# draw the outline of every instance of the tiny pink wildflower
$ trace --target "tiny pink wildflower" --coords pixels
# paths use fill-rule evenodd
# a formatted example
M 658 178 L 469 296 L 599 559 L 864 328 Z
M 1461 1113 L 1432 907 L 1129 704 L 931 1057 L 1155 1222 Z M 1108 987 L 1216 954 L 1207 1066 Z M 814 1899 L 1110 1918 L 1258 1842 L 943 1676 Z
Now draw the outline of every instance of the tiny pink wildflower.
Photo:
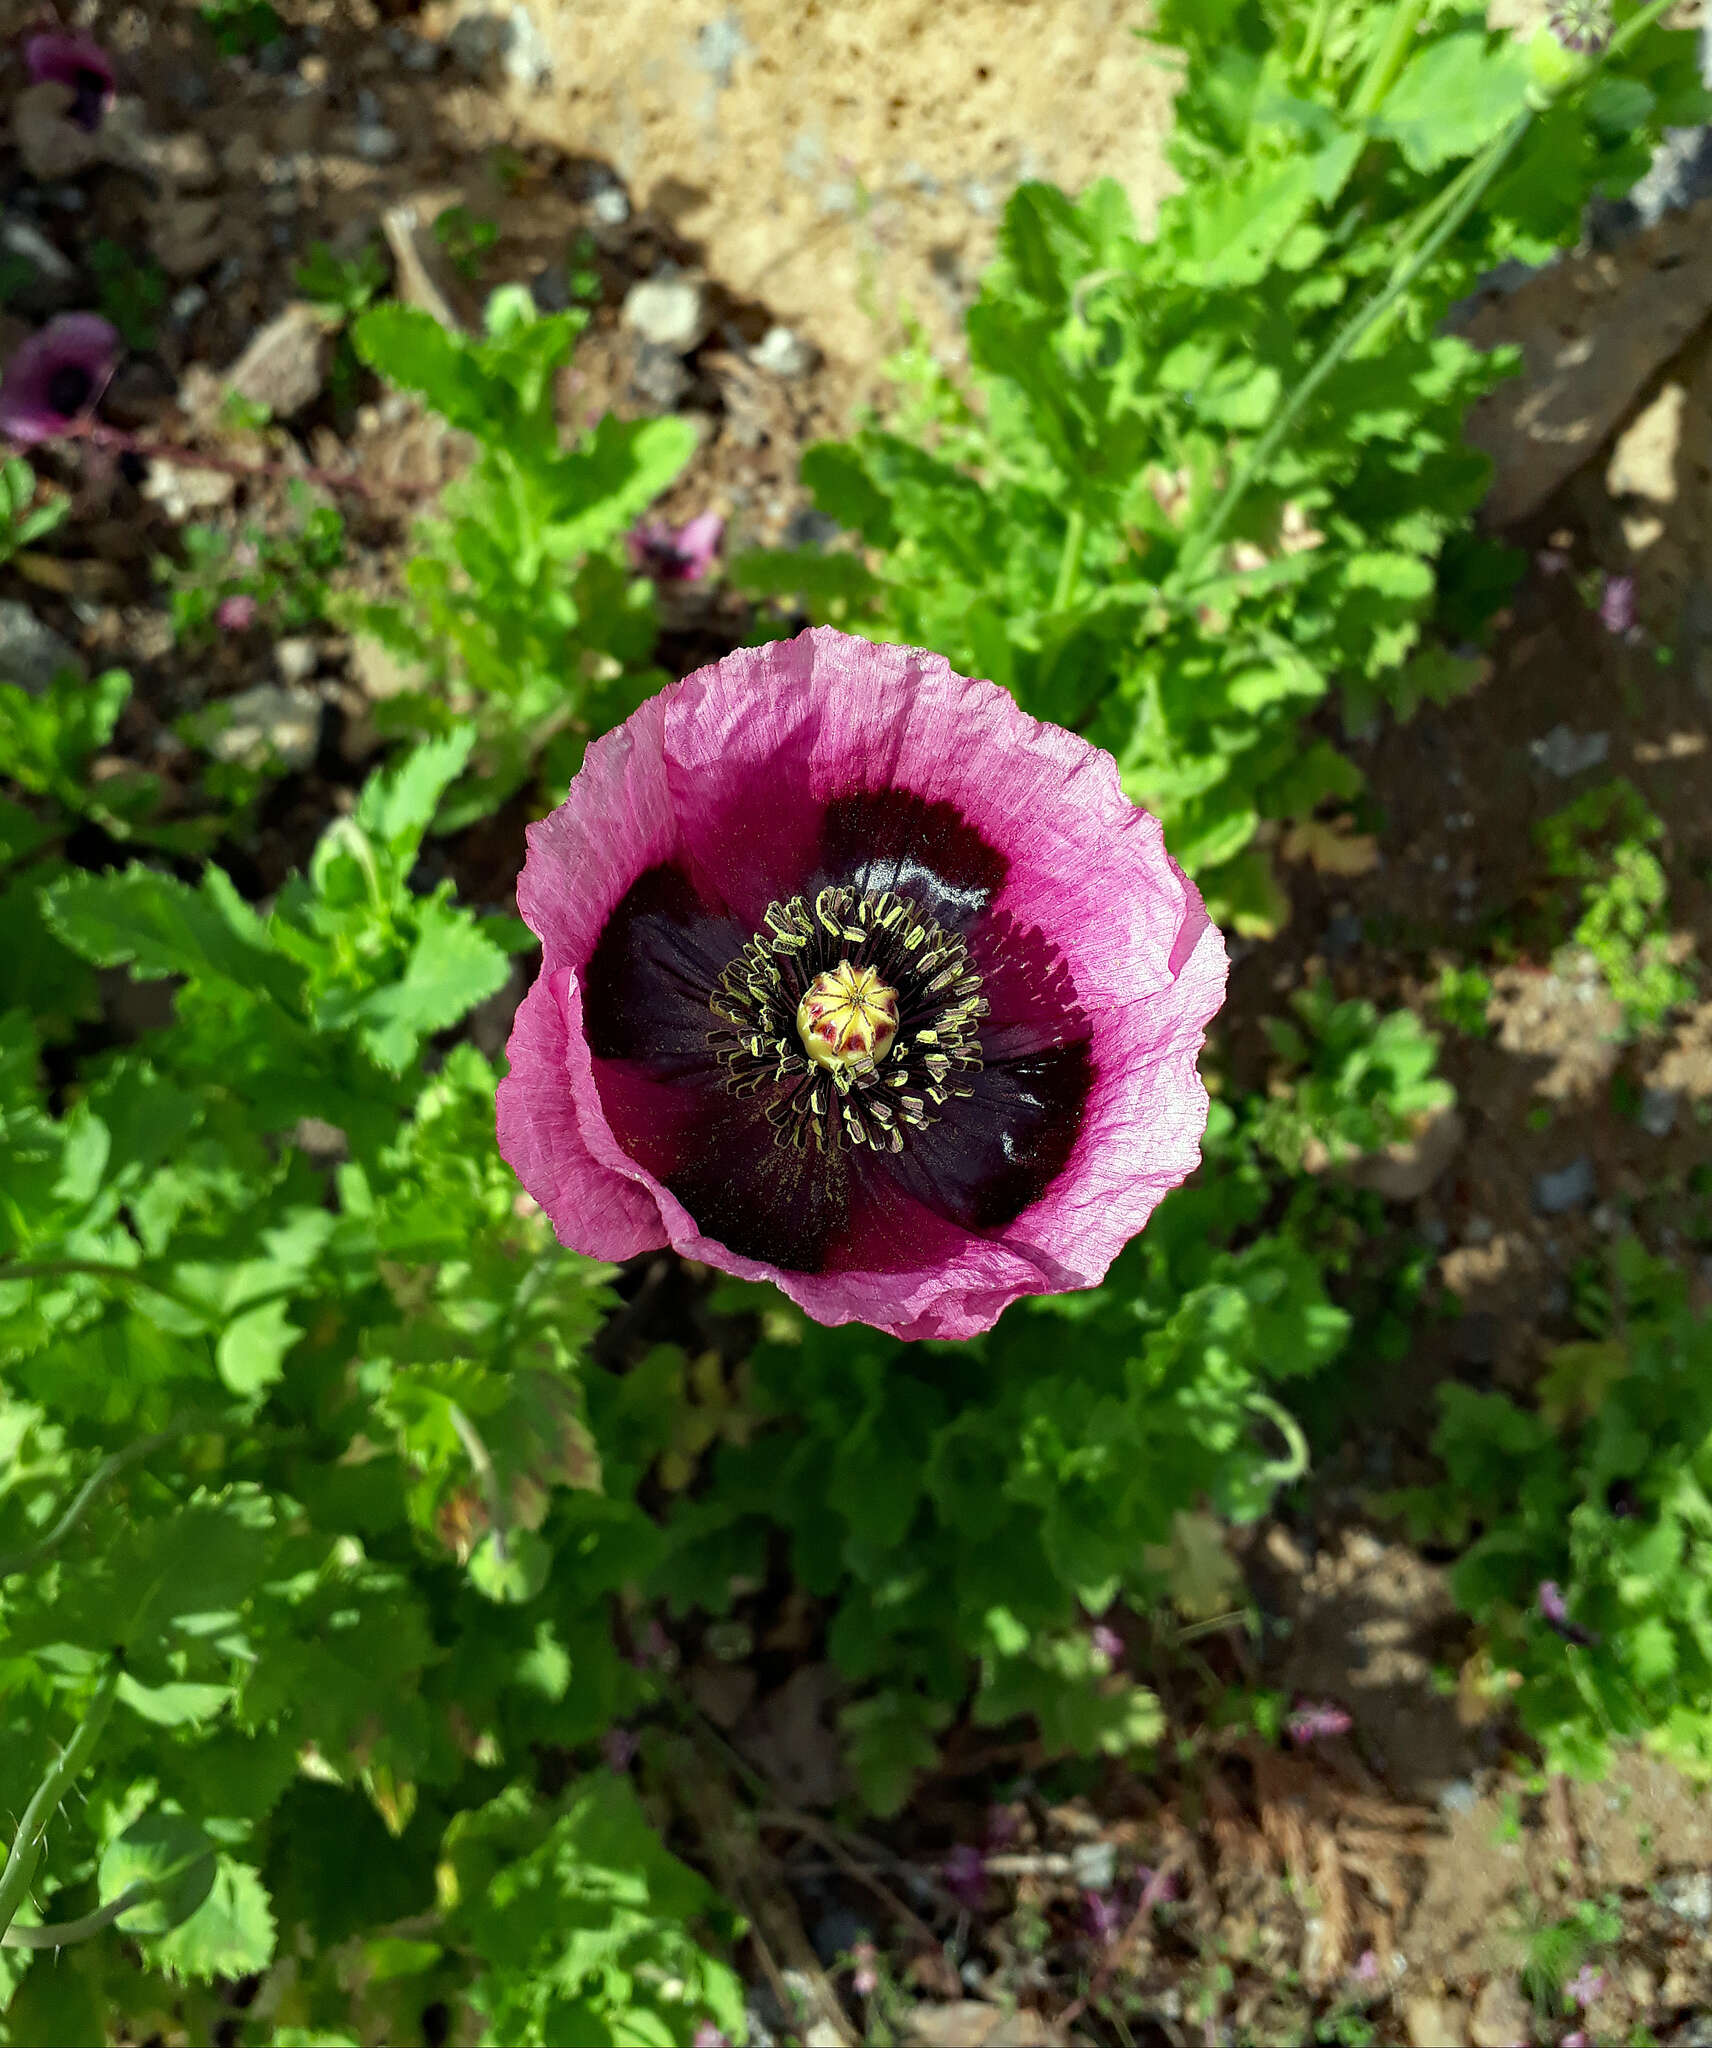
M 659 522 L 642 522 L 627 535 L 627 545 L 634 569 L 661 582 L 698 582 L 709 574 L 714 564 L 725 525 L 722 517 L 706 512 L 674 530 Z
M 692 2041 L 692 2048 L 732 2048 L 730 2038 L 718 2027 L 710 2021 L 703 2021 L 698 2027 Z
M 1346 1734 L 1352 1725 L 1352 1718 L 1346 1710 L 1330 1702 L 1305 1702 L 1300 1703 L 1287 1718 L 1285 1726 L 1291 1741 L 1299 1746 Z
M 24 45 L 25 64 L 33 83 L 51 81 L 70 87 L 74 97 L 68 112 L 69 119 L 86 132 L 93 132 L 114 103 L 118 81 L 111 59 L 98 44 L 86 37 L 44 32 L 29 38 Z
M 246 593 L 234 593 L 220 600 L 215 612 L 216 621 L 221 629 L 230 632 L 244 632 L 254 624 L 258 611 L 258 603 L 253 595 Z
M 1598 609 L 1601 624 L 1612 636 L 1623 637 L 1630 633 L 1635 625 L 1635 582 L 1631 575 L 1607 575 Z
M 858 1997 L 871 1997 L 878 1988 L 877 1952 L 873 1943 L 860 1940 L 852 1949 L 851 1954 L 854 1966 L 851 1978 L 851 1989 Z
M 817 628 L 786 643 L 740 650 L 661 693 L 589 749 L 564 805 L 530 830 L 518 907 L 543 944 L 540 974 L 518 1011 L 498 1096 L 499 1147 L 568 1247 L 609 1260 L 664 1246 L 743 1278 L 770 1280 L 822 1323 L 862 1320 L 901 1338 L 955 1340 L 981 1333 L 1019 1296 L 1091 1286 L 1197 1161 L 1208 1107 L 1196 1056 L 1225 991 L 1225 947 L 1151 817 L 1128 801 L 1110 755 L 1023 714 L 1005 690 L 955 675 L 940 657 Z
M 57 316 L 21 344 L 13 353 L 0 377 L 0 437 L 27 446 L 55 439 L 74 429 L 98 402 L 117 365 L 122 346 L 116 329 L 98 314 L 74 313 Z
M 1124 1639 L 1114 1628 L 1104 1623 L 1095 1623 L 1089 1632 L 1091 1647 L 1109 1664 L 1114 1666 L 1122 1661 L 1125 1651 Z
M 1565 1987 L 1565 1995 L 1576 2008 L 1584 2011 L 1599 2000 L 1605 1989 L 1607 1980 L 1605 1971 L 1585 1963 Z

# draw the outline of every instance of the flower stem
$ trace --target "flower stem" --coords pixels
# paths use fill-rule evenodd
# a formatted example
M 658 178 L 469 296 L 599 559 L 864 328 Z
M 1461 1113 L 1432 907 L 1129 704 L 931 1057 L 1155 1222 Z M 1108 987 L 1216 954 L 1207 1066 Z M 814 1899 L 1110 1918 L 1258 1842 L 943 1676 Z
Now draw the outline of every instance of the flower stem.
M 1187 540 L 1170 581 L 1179 592 L 1221 536 L 1257 475 L 1263 470 L 1320 387 L 1402 296 L 1474 209 L 1534 119 L 1531 112 L 1524 112 L 1475 159 L 1463 177 L 1467 180 L 1459 200 L 1415 251 L 1393 272 L 1385 287 L 1350 319 L 1290 395 L 1263 435 L 1250 447 L 1204 526 Z
M 186 468 L 200 468 L 240 478 L 280 478 L 313 484 L 373 501 L 380 495 L 368 481 L 355 475 L 313 466 L 296 468 L 275 460 L 248 461 L 185 447 L 175 443 L 149 440 L 88 416 L 67 426 L 61 438 L 85 440 L 93 445 L 147 460 L 160 460 Z M 400 484 L 392 487 L 394 495 L 408 497 L 430 495 L 433 487 Z
M 1079 507 L 1072 507 L 1067 516 L 1065 535 L 1050 608 L 1056 614 L 1068 609 L 1080 569 L 1086 529 L 1085 515 Z
M 47 1829 L 61 1801 L 90 1758 L 112 1706 L 120 1673 L 119 1661 L 111 1660 L 71 1741 L 43 1777 L 25 1811 L 0 1878 L 0 1937 L 5 1935 L 27 1893 L 43 1849 Z
M 1369 65 L 1348 110 L 1351 121 L 1366 121 L 1377 110 L 1399 75 L 1426 10 L 1426 0 L 1403 0 L 1392 17 L 1389 29 Z
M 156 1885 L 149 1879 L 137 1879 L 105 1905 L 74 1921 L 23 1927 L 10 1925 L 0 1937 L 0 1947 L 30 1949 L 56 1949 L 92 1938 L 119 1919 L 123 1914 L 152 1895 Z

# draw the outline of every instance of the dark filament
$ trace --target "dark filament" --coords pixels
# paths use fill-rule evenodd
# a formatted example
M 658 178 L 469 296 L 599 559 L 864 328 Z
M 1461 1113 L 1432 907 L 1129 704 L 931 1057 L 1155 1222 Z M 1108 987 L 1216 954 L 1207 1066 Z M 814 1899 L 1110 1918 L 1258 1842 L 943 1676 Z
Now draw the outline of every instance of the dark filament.
M 939 1120 L 949 1100 L 974 1093 L 968 1078 L 983 1067 L 975 1021 L 989 1010 L 964 939 L 926 918 L 914 901 L 889 890 L 868 894 L 839 885 L 768 906 L 763 927 L 724 971 L 708 1002 L 719 1027 L 707 1039 L 735 1096 L 768 1092 L 764 1110 L 777 1144 L 831 1151 L 846 1143 L 899 1154 L 910 1131 L 923 1131 Z M 842 963 L 873 970 L 898 996 L 897 1036 L 877 1061 L 860 1057 L 830 1068 L 809 1060 L 796 1029 L 797 1007 L 817 977 Z

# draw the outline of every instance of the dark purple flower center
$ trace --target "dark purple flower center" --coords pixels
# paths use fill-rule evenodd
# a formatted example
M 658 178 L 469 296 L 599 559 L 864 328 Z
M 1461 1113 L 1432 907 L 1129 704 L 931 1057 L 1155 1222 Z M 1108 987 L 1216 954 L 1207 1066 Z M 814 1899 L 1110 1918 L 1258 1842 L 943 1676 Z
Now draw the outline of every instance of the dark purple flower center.
M 86 404 L 94 388 L 94 377 L 83 365 L 69 362 L 55 366 L 46 380 L 47 403 L 53 412 L 66 419 L 74 418 Z
M 100 124 L 104 113 L 108 91 L 108 79 L 92 68 L 79 65 L 71 80 L 74 96 L 68 117 L 80 128 L 92 133 Z
M 1091 1030 L 1057 948 L 994 905 L 1008 866 L 951 805 L 884 790 L 838 799 L 824 810 L 817 854 L 795 893 L 781 893 L 752 931 L 705 902 L 683 869 L 666 863 L 640 875 L 611 914 L 582 976 L 585 1023 L 604 1109 L 619 1143 L 681 1201 L 704 1234 L 733 1251 L 795 1272 L 904 1270 L 944 1253 L 951 1231 L 1001 1231 L 1044 1192 L 1070 1159 L 1092 1081 Z M 828 1002 L 862 991 L 896 1016 L 895 1032 L 859 1030 L 839 1009 L 836 1058 L 807 1037 Z

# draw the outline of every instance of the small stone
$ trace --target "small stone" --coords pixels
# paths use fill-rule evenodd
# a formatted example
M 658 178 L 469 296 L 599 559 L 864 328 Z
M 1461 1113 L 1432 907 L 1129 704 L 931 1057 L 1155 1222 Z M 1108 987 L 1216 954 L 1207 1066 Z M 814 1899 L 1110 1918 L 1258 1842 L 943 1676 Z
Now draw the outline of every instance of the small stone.
M 10 683 L 33 695 L 47 689 L 62 670 L 70 669 L 85 675 L 85 665 L 69 642 L 35 616 L 28 606 L 18 600 L 0 600 L 0 682 Z
M 353 678 L 367 699 L 377 702 L 423 687 L 420 672 L 414 667 L 405 663 L 377 640 L 364 636 L 353 641 L 350 654 L 350 667 Z
M 75 300 L 77 288 L 76 268 L 41 230 L 21 218 L 9 217 L 0 223 L 0 248 L 6 255 L 29 265 L 32 275 L 13 284 L 10 296 L 12 306 L 27 314 L 45 314 L 63 310 Z
M 324 387 L 327 329 L 324 313 L 308 302 L 293 302 L 257 333 L 221 381 L 251 404 L 264 407 L 274 419 L 287 419 L 313 401 Z
M 331 1163 L 348 1158 L 348 1138 L 343 1129 L 318 1117 L 306 1116 L 299 1120 L 293 1131 L 293 1141 L 296 1147 L 318 1163 Z
M 380 165 L 394 161 L 402 151 L 402 144 L 397 134 L 382 122 L 360 123 L 340 131 L 339 141 L 350 153 L 365 163 Z
M 12 135 L 29 176 L 41 182 L 52 182 L 76 177 L 102 160 L 103 146 L 100 131 L 86 131 L 69 117 L 75 97 L 72 87 L 56 80 L 43 80 L 20 91 L 12 101 Z
M 209 294 L 204 286 L 194 282 L 185 286 L 172 297 L 169 308 L 173 318 L 181 324 L 187 324 L 209 303 Z
M 1529 2039 L 1532 2029 L 1531 2009 L 1516 1980 L 1507 1975 L 1489 1979 L 1478 1996 L 1469 2025 L 1468 2037 L 1474 2048 L 1515 2048 Z
M 595 194 L 590 202 L 590 212 L 595 222 L 603 227 L 614 228 L 623 226 L 629 221 L 631 210 L 630 201 L 623 189 L 615 185 L 607 185 Z
M 1406 2036 L 1411 2048 L 1462 2048 L 1467 2041 L 1467 2010 L 1461 2001 L 1449 1997 L 1418 1993 L 1401 1999 L 1401 2015 Z
M 190 278 L 216 260 L 224 246 L 230 211 L 218 198 L 183 198 L 168 191 L 149 208 L 149 247 L 169 277 Z
M 527 91 L 540 92 L 549 82 L 552 75 L 551 55 L 542 33 L 527 8 L 518 0 L 513 0 L 501 61 L 505 74 L 512 83 Z
M 1669 1912 L 1696 1925 L 1705 1926 L 1712 1922 L 1712 1872 L 1699 1870 L 1672 1874 L 1661 1880 L 1655 1889 L 1658 1902 Z
M 276 642 L 273 649 L 275 667 L 282 683 L 288 687 L 306 682 L 315 672 L 319 659 L 319 650 L 315 641 L 307 636 L 289 636 Z
M 1591 1157 L 1581 1154 L 1562 1168 L 1536 1175 L 1532 1189 L 1534 1209 L 1543 1217 L 1566 1214 L 1591 1202 L 1597 1190 L 1596 1172 Z
M 1455 1815 L 1471 1812 L 1478 1802 L 1478 1793 L 1472 1779 L 1459 1779 L 1445 1785 L 1438 1794 L 1438 1803 L 1442 1811 L 1449 1815 Z
M 1644 1090 L 1637 1119 L 1642 1129 L 1649 1135 L 1661 1139 L 1668 1137 L 1675 1125 L 1682 1098 L 1682 1090 L 1677 1088 L 1650 1086 Z
M 1341 1175 L 1350 1185 L 1372 1191 L 1388 1201 L 1405 1202 L 1420 1198 L 1439 1180 L 1463 1147 L 1466 1124 L 1455 1106 L 1448 1106 L 1432 1114 L 1414 1136 L 1352 1162 Z
M 1530 743 L 1530 751 L 1537 763 L 1558 779 L 1568 779 L 1603 763 L 1608 757 L 1610 741 L 1608 733 L 1579 734 L 1561 723 L 1541 738 Z
M 757 368 L 784 379 L 798 378 L 811 372 L 819 359 L 819 351 L 787 326 L 775 324 L 768 328 L 761 341 L 749 351 L 749 360 Z
M 322 716 L 322 702 L 312 691 L 261 684 L 209 708 L 206 743 L 214 760 L 258 770 L 273 764 L 290 772 L 305 770 L 312 762 L 318 750 Z
M 140 493 L 145 499 L 158 505 L 177 524 L 196 513 L 208 511 L 228 503 L 236 493 L 236 479 L 228 473 L 194 464 L 176 464 L 163 456 L 152 458 Z
M 647 278 L 631 287 L 622 308 L 622 322 L 644 342 L 687 356 L 705 338 L 711 323 L 706 286 L 698 280 L 687 276 Z
M 1070 1857 L 1072 1882 L 1082 1889 L 1103 1893 L 1111 1890 L 1116 1880 L 1116 1844 L 1107 1840 L 1078 1843 L 1072 1848 Z
M 638 348 L 632 376 L 633 393 L 657 414 L 672 412 L 688 394 L 693 380 L 678 354 L 670 348 L 645 342 Z

